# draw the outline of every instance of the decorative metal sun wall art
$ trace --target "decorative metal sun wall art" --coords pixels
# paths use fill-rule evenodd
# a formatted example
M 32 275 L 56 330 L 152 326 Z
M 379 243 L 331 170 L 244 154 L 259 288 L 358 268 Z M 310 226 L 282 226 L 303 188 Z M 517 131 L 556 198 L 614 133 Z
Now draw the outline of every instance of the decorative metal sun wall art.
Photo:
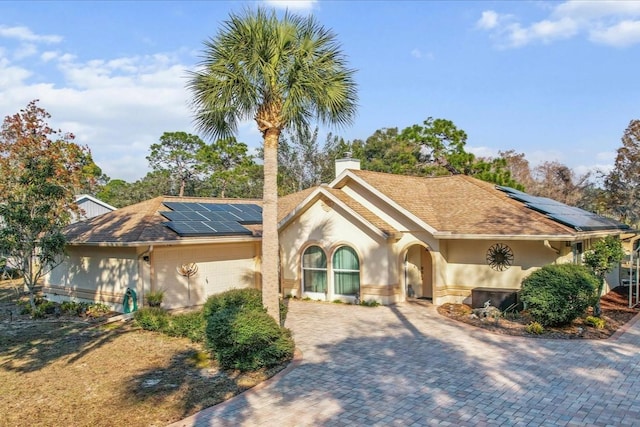
M 512 249 L 508 246 L 500 243 L 496 243 L 487 250 L 486 259 L 488 264 L 495 270 L 499 271 L 503 271 L 509 268 L 513 262 L 514 256 Z

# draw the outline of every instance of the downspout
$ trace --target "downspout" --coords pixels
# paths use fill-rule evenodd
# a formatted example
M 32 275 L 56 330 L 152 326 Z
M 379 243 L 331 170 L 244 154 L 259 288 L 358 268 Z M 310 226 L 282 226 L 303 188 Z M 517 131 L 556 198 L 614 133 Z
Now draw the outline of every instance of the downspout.
M 153 245 L 149 245 L 146 251 L 145 251 L 138 256 L 139 262 L 139 276 L 142 283 L 141 290 L 142 291 L 138 298 L 141 306 L 146 302 L 145 296 L 148 291 L 150 292 L 153 287 L 153 281 L 154 273 L 153 264 L 151 260 L 151 256 L 153 251 Z M 149 278 L 148 282 L 144 280 L 145 263 L 149 262 Z M 148 283 L 148 287 L 144 285 Z
M 561 254 L 560 253 L 560 250 L 555 248 L 550 244 L 549 240 L 547 240 L 545 239 L 543 243 L 545 244 L 543 245 L 552 251 L 557 255 Z

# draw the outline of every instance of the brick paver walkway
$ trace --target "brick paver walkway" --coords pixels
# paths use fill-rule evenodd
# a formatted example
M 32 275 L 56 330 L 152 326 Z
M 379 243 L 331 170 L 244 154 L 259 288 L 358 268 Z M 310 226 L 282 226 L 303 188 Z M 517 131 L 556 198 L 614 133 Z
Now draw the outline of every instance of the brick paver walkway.
M 302 361 L 294 368 L 259 387 L 179 422 L 173 426 L 269 426 L 348 425 L 413 426 L 438 425 L 461 426 L 640 426 L 640 321 L 615 340 L 554 340 L 500 336 L 455 323 L 439 316 L 433 307 L 407 303 L 389 307 L 376 308 L 292 301 L 286 325 L 293 330 L 297 346 L 302 351 Z

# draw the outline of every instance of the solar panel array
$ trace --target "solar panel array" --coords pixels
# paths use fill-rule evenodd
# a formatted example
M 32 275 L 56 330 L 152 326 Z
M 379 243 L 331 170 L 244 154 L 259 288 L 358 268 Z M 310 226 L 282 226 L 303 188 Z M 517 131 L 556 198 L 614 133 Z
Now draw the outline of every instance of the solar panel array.
M 625 230 L 631 228 L 627 225 L 619 222 L 576 207 L 570 206 L 548 198 L 533 196 L 515 189 L 503 186 L 497 186 L 498 189 L 505 192 L 510 197 L 521 202 L 530 209 L 537 211 L 560 223 L 573 228 L 578 231 L 587 231 L 610 230 L 614 229 L 621 230 Z
M 218 236 L 241 235 L 250 235 L 253 233 L 242 225 L 261 224 L 262 220 L 262 208 L 255 204 L 232 204 L 177 202 L 165 202 L 164 206 L 172 210 L 160 212 L 168 221 L 163 224 L 181 236 Z

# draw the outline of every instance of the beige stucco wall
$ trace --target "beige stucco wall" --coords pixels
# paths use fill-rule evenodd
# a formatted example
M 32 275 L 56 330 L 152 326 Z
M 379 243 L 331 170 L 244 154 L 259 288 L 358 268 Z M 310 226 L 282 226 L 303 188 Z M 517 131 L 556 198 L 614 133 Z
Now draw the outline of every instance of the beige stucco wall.
M 331 269 L 331 258 L 336 249 L 344 245 L 352 247 L 360 257 L 360 283 L 362 300 L 375 299 L 388 304 L 394 291 L 388 287 L 398 284 L 391 278 L 395 276 L 396 262 L 387 240 L 365 226 L 338 205 L 326 200 L 317 200 L 307 210 L 281 230 L 280 236 L 283 286 L 283 294 L 302 297 L 301 280 L 301 256 L 305 249 L 312 245 L 317 245 L 324 249 L 327 259 L 329 273 Z M 323 299 L 331 300 L 338 298 L 331 292 L 333 280 L 332 274 L 328 273 L 328 293 Z
M 139 279 L 138 268 L 139 261 L 136 248 L 78 247 L 67 247 L 68 257 L 45 278 L 43 291 L 50 300 L 56 301 L 68 299 L 106 303 L 118 311 L 122 310 L 122 301 L 127 288 L 133 288 L 139 295 L 142 290 Z
M 152 267 L 152 289 L 157 290 L 161 289 L 165 291 L 163 306 L 168 309 L 203 304 L 210 295 L 234 288 L 256 287 L 256 258 L 259 253 L 259 243 L 253 242 L 226 243 L 202 245 L 159 246 L 154 248 L 151 257 Z M 197 273 L 189 279 L 179 274 L 176 268 L 186 263 L 196 263 L 198 268 Z
M 544 245 L 544 241 L 520 241 L 460 240 L 450 240 L 441 243 L 441 247 L 446 247 L 446 255 L 447 263 L 445 283 L 437 288 L 434 303 L 441 304 L 448 302 L 461 302 L 470 303 L 471 289 L 478 287 L 487 287 L 499 289 L 519 289 L 523 279 L 542 266 L 553 263 L 572 262 L 572 256 L 570 250 L 564 242 L 554 242 L 550 243 L 559 253 Z M 514 256 L 513 263 L 508 269 L 501 271 L 494 270 L 487 262 L 486 255 L 489 248 L 496 243 L 506 244 L 512 249 Z

